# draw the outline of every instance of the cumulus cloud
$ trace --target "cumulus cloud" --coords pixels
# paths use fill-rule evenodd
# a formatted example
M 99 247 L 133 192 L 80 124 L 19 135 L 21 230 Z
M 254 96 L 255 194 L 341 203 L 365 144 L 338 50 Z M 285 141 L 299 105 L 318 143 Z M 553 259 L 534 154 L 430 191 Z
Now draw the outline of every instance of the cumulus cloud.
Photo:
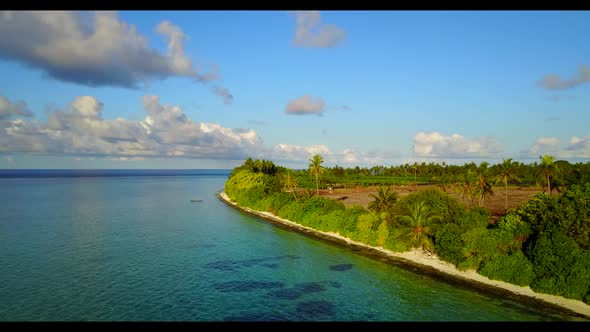
M 220 78 L 215 65 L 206 73 L 197 68 L 185 53 L 184 46 L 185 35 L 181 29 L 168 21 L 160 22 L 155 31 L 166 39 L 167 45 L 167 54 L 162 54 L 149 46 L 148 39 L 139 33 L 136 27 L 119 19 L 117 13 L 102 11 L 91 13 L 56 11 L 5 11 L 0 13 L 0 57 L 18 61 L 42 70 L 49 76 L 59 80 L 90 86 L 117 86 L 135 88 L 154 80 L 175 76 L 186 77 L 205 83 Z
M 313 97 L 307 94 L 301 97 L 289 101 L 285 109 L 285 114 L 300 115 L 308 115 L 313 114 L 320 115 L 324 112 L 325 106 L 324 100 L 318 96 L 314 102 Z
M 345 39 L 346 35 L 345 31 L 338 27 L 332 24 L 321 24 L 321 16 L 319 11 L 296 11 L 295 14 L 297 22 L 297 26 L 295 34 L 294 44 L 299 47 L 314 48 L 323 48 L 336 46 Z
M 305 146 L 285 144 L 277 144 L 273 149 L 271 154 L 279 160 L 296 160 L 303 161 L 308 159 L 315 154 L 319 154 L 325 157 L 331 153 L 330 149 L 324 145 L 317 145 Z
M 565 157 L 582 158 L 590 158 L 590 134 L 584 138 L 582 138 L 575 136 L 571 137 L 569 143 L 561 154 Z
M 103 103 L 91 96 L 80 96 L 70 103 L 67 108 L 50 112 L 46 122 L 26 121 L 22 119 L 8 120 L 0 120 L 0 152 L 15 152 L 123 157 L 129 158 L 150 157 L 179 157 L 194 158 L 239 159 L 246 157 L 251 153 L 260 149 L 261 143 L 256 131 L 247 129 L 234 129 L 222 127 L 220 124 L 196 122 L 187 117 L 180 107 L 161 103 L 158 96 L 144 96 L 142 100 L 143 108 L 147 115 L 142 121 L 133 121 L 122 118 L 107 120 L 102 117 Z
M 347 148 L 342 151 L 342 153 L 337 153 L 330 157 L 330 161 L 337 164 L 364 165 L 381 165 L 392 164 L 400 155 L 396 151 L 381 150 L 359 151 L 351 148 Z
M 358 162 L 359 159 L 356 152 L 352 149 L 345 149 L 342 154 L 343 154 L 343 161 L 346 163 L 354 163 Z
M 560 141 L 558 138 L 548 137 L 539 137 L 535 142 L 532 147 L 528 150 L 528 154 L 532 156 L 536 156 L 546 154 L 550 154 L 554 155 L 558 153 Z
M 554 74 L 546 75 L 542 79 L 538 81 L 539 86 L 547 90 L 559 90 L 573 88 L 579 85 L 590 82 L 590 67 L 583 64 L 581 64 L 578 69 L 578 72 L 574 78 L 570 79 L 563 79 L 559 76 Z
M 15 103 L 12 103 L 4 97 L 5 96 L 0 95 L 0 120 L 5 119 L 10 117 L 19 116 L 30 117 L 34 115 L 27 107 L 26 103 L 23 101 L 19 101 Z
M 549 137 L 544 137 L 538 138 L 532 146 L 528 150 L 524 151 L 526 156 L 533 157 L 537 157 L 541 155 L 547 154 L 555 156 L 557 158 L 582 158 L 586 159 L 590 158 L 590 135 L 584 137 L 572 136 L 564 146 L 559 138 Z
M 128 162 L 139 161 L 143 161 L 146 159 L 143 157 L 114 157 L 116 158 L 111 158 L 112 161 L 123 161 Z M 79 159 L 78 157 L 77 159 Z
M 278 144 L 270 151 L 264 151 L 261 155 L 265 158 L 271 157 L 273 160 L 294 162 L 307 162 L 314 154 L 319 154 L 323 157 L 326 164 L 351 165 L 378 165 L 391 164 L 395 158 L 399 157 L 398 153 L 391 151 L 387 151 L 375 150 L 366 152 L 348 148 L 340 152 L 333 151 L 324 145 L 318 144 L 306 146 L 285 144 Z
M 414 137 L 413 153 L 418 157 L 446 157 L 450 158 L 473 157 L 490 157 L 496 155 L 502 151 L 501 145 L 493 138 L 487 137 L 468 139 L 458 134 L 453 134 L 449 136 L 445 136 L 437 132 L 426 133 L 424 132 L 418 132 Z

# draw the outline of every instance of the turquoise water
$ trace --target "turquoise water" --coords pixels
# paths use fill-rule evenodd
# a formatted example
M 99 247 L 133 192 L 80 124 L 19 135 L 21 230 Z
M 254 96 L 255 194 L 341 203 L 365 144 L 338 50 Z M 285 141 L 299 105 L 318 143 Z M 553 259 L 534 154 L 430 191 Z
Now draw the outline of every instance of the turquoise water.
M 361 321 L 500 321 L 556 320 L 569 318 L 508 300 L 489 296 L 468 288 L 454 286 L 358 253 L 350 249 L 330 244 L 276 226 L 228 207 L 214 196 L 222 188 L 228 175 L 203 175 L 199 176 L 175 176 L 20 178 L 0 178 L 0 320 L 5 321 L 213 321 L 236 320 Z M 189 199 L 203 199 L 192 204 Z

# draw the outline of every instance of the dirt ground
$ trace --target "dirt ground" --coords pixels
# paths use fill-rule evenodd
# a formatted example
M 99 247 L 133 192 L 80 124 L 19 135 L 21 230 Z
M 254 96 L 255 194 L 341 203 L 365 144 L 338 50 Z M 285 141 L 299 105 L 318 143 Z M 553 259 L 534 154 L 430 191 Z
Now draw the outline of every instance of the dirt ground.
M 373 200 L 368 194 L 376 194 L 377 187 L 358 187 L 354 189 L 335 189 L 331 192 L 327 190 L 320 190 L 320 195 L 327 198 L 333 199 L 337 199 L 343 202 L 345 206 L 350 207 L 354 205 L 359 205 L 366 208 L 369 202 Z M 505 214 L 505 187 L 493 187 L 495 195 L 491 197 L 486 197 L 484 203 L 484 207 L 491 211 L 491 222 L 495 222 L 499 217 Z M 528 188 L 522 187 L 508 187 L 508 209 L 513 208 L 530 199 L 536 194 L 542 191 L 540 188 L 532 187 Z M 420 185 L 418 186 L 392 186 L 392 189 L 398 192 L 400 197 L 405 196 L 413 192 L 426 188 L 440 188 L 439 186 L 431 185 Z M 463 203 L 459 193 L 456 192 L 454 188 L 446 188 L 449 195 L 456 198 Z

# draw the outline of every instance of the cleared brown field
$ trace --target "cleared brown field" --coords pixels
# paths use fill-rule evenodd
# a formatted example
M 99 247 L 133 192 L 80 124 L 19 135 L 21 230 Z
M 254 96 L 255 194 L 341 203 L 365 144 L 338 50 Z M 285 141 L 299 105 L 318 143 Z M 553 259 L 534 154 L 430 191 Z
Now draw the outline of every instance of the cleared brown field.
M 347 208 L 358 204 L 366 209 L 369 202 L 373 200 L 368 194 L 376 194 L 377 187 L 358 187 L 354 189 L 335 189 L 331 192 L 327 190 L 320 190 L 320 195 L 327 198 L 341 200 Z M 505 214 L 505 188 L 499 186 L 493 188 L 495 195 L 491 197 L 487 197 L 484 203 L 484 208 L 490 210 L 492 216 L 490 221 L 495 221 L 501 216 Z M 530 199 L 536 194 L 543 191 L 539 188 L 533 187 L 528 188 L 520 187 L 508 187 L 508 209 L 513 208 Z M 425 188 L 436 188 L 440 190 L 440 186 L 430 185 L 422 185 L 418 186 L 392 186 L 392 189 L 398 192 L 401 197 Z M 465 205 L 468 202 L 464 202 L 454 188 L 447 188 L 448 194 L 456 198 Z

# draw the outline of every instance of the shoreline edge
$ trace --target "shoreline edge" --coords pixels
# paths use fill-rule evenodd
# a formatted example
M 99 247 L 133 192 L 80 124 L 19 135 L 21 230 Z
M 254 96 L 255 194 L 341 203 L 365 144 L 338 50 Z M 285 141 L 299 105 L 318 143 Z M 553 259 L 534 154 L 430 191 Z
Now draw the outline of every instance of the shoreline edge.
M 462 283 L 480 290 L 497 295 L 513 297 L 517 300 L 535 301 L 537 305 L 576 317 L 590 319 L 590 306 L 581 301 L 548 294 L 536 293 L 528 286 L 524 287 L 497 280 L 493 280 L 479 274 L 474 270 L 461 271 L 450 263 L 441 260 L 435 256 L 426 255 L 423 251 L 415 249 L 400 253 L 389 250 L 382 247 L 375 247 L 346 238 L 337 233 L 320 231 L 279 217 L 269 212 L 259 211 L 240 206 L 229 198 L 224 192 L 220 191 L 216 195 L 221 201 L 238 210 L 285 227 L 291 230 L 295 230 L 311 236 L 350 247 L 354 250 L 360 250 L 372 256 L 378 256 L 398 265 L 416 268 L 456 284 Z

